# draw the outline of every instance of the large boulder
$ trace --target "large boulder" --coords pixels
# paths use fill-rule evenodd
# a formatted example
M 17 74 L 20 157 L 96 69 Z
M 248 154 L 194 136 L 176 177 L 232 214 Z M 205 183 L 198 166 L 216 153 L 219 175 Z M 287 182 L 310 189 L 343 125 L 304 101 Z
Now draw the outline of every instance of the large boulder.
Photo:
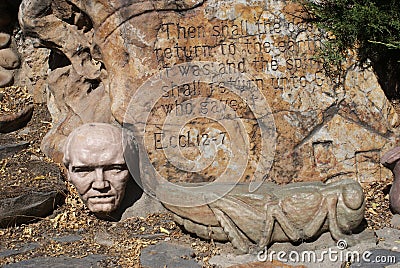
M 25 34 L 36 37 L 39 45 L 53 50 L 48 80 L 49 90 L 48 106 L 53 118 L 53 128 L 42 142 L 42 149 L 57 161 L 61 161 L 63 143 L 66 137 L 73 129 L 86 122 L 114 122 L 131 126 L 141 145 L 142 176 L 145 180 L 155 178 L 186 182 L 213 181 L 221 177 L 236 181 L 261 181 L 266 178 L 281 183 L 296 181 L 322 181 L 354 178 L 361 182 L 378 181 L 392 175 L 378 163 L 382 152 L 396 144 L 398 116 L 381 89 L 372 69 L 359 69 L 352 60 L 346 64 L 344 77 L 330 77 L 325 74 L 322 62 L 315 57 L 326 35 L 307 20 L 307 14 L 301 6 L 288 1 L 212 1 L 192 0 L 168 1 L 105 1 L 23 0 L 20 8 L 19 21 Z

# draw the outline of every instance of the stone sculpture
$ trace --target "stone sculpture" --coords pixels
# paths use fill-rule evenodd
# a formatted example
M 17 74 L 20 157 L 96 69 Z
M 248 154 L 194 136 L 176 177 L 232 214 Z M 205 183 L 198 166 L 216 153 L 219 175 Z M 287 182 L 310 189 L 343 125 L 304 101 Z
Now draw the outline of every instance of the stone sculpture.
M 391 188 L 389 193 L 389 197 L 390 205 L 393 211 L 396 213 L 400 214 L 400 167 L 399 163 L 400 155 L 400 147 L 396 147 L 384 154 L 382 158 L 381 159 L 381 163 L 386 167 L 392 170 L 392 171 L 394 175 L 394 180 Z
M 296 183 L 285 185 L 278 185 L 271 183 L 265 183 L 253 193 L 248 193 L 248 184 L 238 184 L 226 195 L 221 194 L 225 190 L 227 185 L 214 185 L 206 191 L 193 188 L 178 187 L 165 184 L 158 185 L 157 195 L 163 203 L 165 207 L 174 213 L 175 220 L 187 230 L 203 238 L 224 241 L 231 241 L 234 247 L 243 252 L 249 252 L 256 242 L 259 248 L 266 247 L 274 242 L 296 242 L 315 238 L 325 231 L 329 231 L 335 240 L 345 239 L 348 244 L 354 244 L 356 239 L 348 235 L 359 226 L 364 217 L 365 202 L 363 191 L 359 183 L 353 180 L 349 179 L 325 184 L 321 182 L 301 183 Z M 188 198 L 204 200 L 204 205 L 195 207 L 185 207 L 184 200 Z M 181 205 L 177 205 L 176 200 L 181 200 Z M 218 194 L 222 198 L 216 198 Z M 211 202 L 207 200 L 216 200 Z
M 83 201 L 91 212 L 100 218 L 118 220 L 121 216 L 124 210 L 140 197 L 139 187 L 135 186 L 127 167 L 124 155 L 125 149 L 130 150 L 133 158 L 129 160 L 138 163 L 137 152 L 130 144 L 124 145 L 122 137 L 122 129 L 112 125 L 103 123 L 88 123 L 72 131 L 65 143 L 64 158 L 64 163 L 68 170 L 68 180 L 75 186 Z M 137 173 L 132 176 L 138 176 Z M 125 193 L 129 191 L 129 195 Z
M 291 1 L 185 0 L 174 1 L 78 0 L 23 0 L 20 7 L 19 20 L 24 37 L 33 37 L 33 45 L 50 49 L 47 93 L 49 97 L 48 104 L 53 121 L 53 127 L 43 141 L 41 150 L 56 161 L 62 161 L 61 147 L 69 131 L 86 122 L 118 122 L 122 125 L 131 98 L 148 78 L 179 64 L 209 61 L 220 64 L 227 73 L 235 74 L 230 65 L 252 76 L 271 107 L 275 120 L 277 134 L 276 155 L 269 176 L 278 183 L 297 181 L 337 179 L 352 177 L 363 183 L 379 180 L 390 174 L 390 170 L 382 170 L 379 161 L 380 150 L 392 147 L 397 135 L 398 118 L 394 109 L 380 88 L 377 78 L 371 69 L 360 69 L 349 63 L 344 76 L 332 79 L 324 74 L 323 63 L 315 58 L 323 38 L 323 33 L 311 24 L 302 6 Z M 162 156 L 162 151 L 155 146 L 147 149 L 157 166 L 158 171 L 176 180 L 186 177 L 193 182 L 205 177 L 194 173 L 183 173 L 171 166 Z M 218 105 L 207 108 L 221 114 L 214 108 L 227 104 L 236 110 L 247 102 L 215 87 L 213 97 Z M 179 106 L 185 101 L 194 100 L 196 96 L 183 96 L 166 92 L 156 107 Z M 133 124 L 148 123 L 148 138 L 154 138 L 148 144 L 157 144 L 157 138 L 161 136 L 158 124 L 162 124 L 167 114 L 161 111 L 153 126 L 148 122 L 128 122 Z M 251 143 L 261 144 L 255 123 L 246 121 L 251 114 L 246 112 L 243 120 Z M 210 122 L 198 120 L 196 126 L 192 120 L 192 133 L 212 137 L 213 131 L 203 132 L 214 127 Z M 258 146 L 253 146 L 251 152 L 255 157 L 250 160 L 242 182 L 262 156 Z M 245 85 L 249 82 L 232 75 L 231 80 Z M 195 80 L 184 85 L 194 91 Z M 218 166 L 214 175 L 225 168 L 223 163 Z M 148 88 L 148 96 L 154 95 L 154 88 Z M 145 99 L 139 103 L 152 108 Z M 168 85 L 181 83 L 179 79 Z M 230 84 L 230 79 L 226 79 L 224 84 Z M 143 172 L 143 177 L 148 176 L 149 172 Z M 174 133 L 177 138 L 181 133 Z

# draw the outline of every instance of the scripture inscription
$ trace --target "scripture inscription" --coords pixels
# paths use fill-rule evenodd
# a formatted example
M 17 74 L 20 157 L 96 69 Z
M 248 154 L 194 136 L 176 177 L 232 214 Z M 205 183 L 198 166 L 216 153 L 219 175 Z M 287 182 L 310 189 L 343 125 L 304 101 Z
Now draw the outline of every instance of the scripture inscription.
M 303 21 L 301 11 L 294 9 L 293 14 L 263 10 L 249 6 L 241 6 L 241 10 L 237 17 L 226 18 L 214 10 L 196 11 L 189 17 L 170 16 L 165 18 L 159 27 L 157 39 L 153 52 L 160 69 L 164 70 L 164 81 L 161 86 L 162 94 L 153 106 L 145 128 L 145 144 L 151 163 L 160 175 L 170 181 L 214 181 L 223 174 L 235 158 L 233 147 L 239 142 L 243 142 L 245 150 L 240 152 L 246 169 L 238 174 L 240 181 L 262 180 L 262 175 L 254 179 L 254 174 L 260 161 L 268 156 L 263 155 L 261 145 L 263 139 L 275 143 L 274 134 L 271 138 L 261 137 L 266 134 L 260 127 L 257 116 L 247 102 L 257 96 L 253 90 L 259 91 L 267 106 L 269 101 L 288 90 L 302 90 L 312 87 L 322 87 L 326 78 L 322 75 L 322 64 L 309 53 L 321 47 L 319 32 L 309 23 Z M 274 146 L 270 146 L 269 157 L 274 155 Z M 231 126 L 235 133 L 230 133 L 226 124 Z M 181 83 L 181 78 L 188 78 L 189 82 Z M 175 124 L 177 120 L 184 120 L 179 124 Z M 287 98 L 295 97 L 288 93 Z
M 147 176 L 171 182 L 261 182 L 267 179 L 281 183 L 293 181 L 325 180 L 352 177 L 364 181 L 369 180 L 359 175 L 361 169 L 375 175 L 378 168 L 356 153 L 375 150 L 374 144 L 384 145 L 386 141 L 363 127 L 358 121 L 368 118 L 375 118 L 375 114 L 365 116 L 358 113 L 370 102 L 379 107 L 386 104 L 374 101 L 382 98 L 363 89 L 365 82 L 353 85 L 351 80 L 341 84 L 326 75 L 318 54 L 327 36 L 308 21 L 307 14 L 300 5 L 286 1 L 259 1 L 243 4 L 233 1 L 211 1 L 205 2 L 203 6 L 182 12 L 159 13 L 154 33 L 155 37 L 146 56 L 151 57 L 155 71 L 146 76 L 130 102 L 126 115 L 131 116 L 135 126 L 141 125 L 138 135 L 143 137 L 144 150 L 148 159 L 147 165 L 154 167 L 155 173 Z M 375 143 L 356 142 L 356 132 L 372 139 Z M 136 107 L 138 102 L 143 102 L 145 108 Z M 353 106 L 354 101 L 363 105 Z M 146 173 L 150 171 L 144 167 Z
M 146 127 L 145 142 L 150 161 L 159 174 L 170 181 L 214 181 L 224 173 L 235 157 L 232 149 L 239 142 L 244 142 L 246 150 L 240 152 L 246 167 L 244 172 L 237 174 L 240 181 L 262 180 L 263 176 L 254 177 L 259 162 L 274 155 L 274 145 L 268 146 L 270 156 L 262 155 L 262 140 L 275 144 L 275 136 L 271 134 L 271 138 L 262 137 L 267 134 L 260 127 L 257 116 L 247 102 L 257 96 L 253 91 L 258 90 L 268 107 L 268 102 L 281 95 L 288 99 L 288 104 L 294 104 L 292 100 L 295 96 L 287 91 L 323 87 L 325 83 L 321 62 L 316 59 L 310 51 L 317 51 L 321 46 L 321 34 L 313 26 L 302 19 L 303 15 L 296 5 L 293 12 L 275 12 L 249 6 L 243 6 L 237 17 L 226 18 L 214 10 L 194 11 L 190 17 L 169 16 L 164 19 L 159 28 L 157 39 L 153 51 L 160 69 L 164 70 L 162 88 L 162 94 L 152 108 Z M 227 128 L 227 124 L 241 130 L 231 134 Z M 266 174 L 269 168 L 267 163 L 263 169 Z M 180 82 L 184 78 L 190 82 Z M 234 124 L 242 124 L 241 129 Z M 181 125 L 175 123 L 182 119 Z

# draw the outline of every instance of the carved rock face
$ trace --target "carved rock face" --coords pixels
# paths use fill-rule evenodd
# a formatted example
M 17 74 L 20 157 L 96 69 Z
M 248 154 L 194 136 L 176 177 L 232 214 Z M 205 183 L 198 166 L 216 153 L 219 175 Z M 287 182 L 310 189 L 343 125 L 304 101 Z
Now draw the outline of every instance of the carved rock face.
M 83 125 L 72 132 L 69 136 L 66 143 L 64 163 L 68 169 L 68 178 L 75 186 L 82 199 L 90 211 L 100 214 L 107 214 L 116 211 L 120 206 L 125 194 L 126 185 L 129 178 L 129 172 L 126 166 L 123 153 L 124 149 L 122 143 L 122 133 L 120 129 L 111 125 L 98 123 L 92 123 Z
M 149 155 L 149 161 L 161 176 L 176 181 L 186 182 L 213 181 L 226 170 L 233 155 L 244 159 L 233 170 L 243 163 L 245 171 L 232 178 L 243 182 L 250 181 L 259 162 L 267 157 L 272 166 L 268 178 L 277 182 L 338 180 L 351 177 L 363 183 L 391 176 L 389 171 L 381 169 L 379 162 L 381 152 L 396 142 L 397 115 L 381 89 L 373 72 L 356 68 L 353 62 L 349 61 L 343 83 L 325 76 L 322 62 L 314 60 L 325 34 L 303 19 L 306 14 L 300 6 L 288 1 L 222 1 L 210 0 L 150 1 L 96 0 L 90 1 L 66 0 L 23 0 L 21 6 L 19 19 L 24 32 L 38 38 L 40 45 L 51 49 L 49 83 L 50 96 L 48 105 L 53 117 L 53 128 L 43 141 L 42 150 L 59 162 L 62 158 L 61 149 L 67 135 L 76 127 L 87 122 L 124 122 L 132 98 L 149 78 L 180 64 L 211 61 L 225 77 L 224 82 L 211 84 L 196 81 L 197 69 L 191 70 L 194 81 L 182 82 L 183 79 L 166 79 L 164 91 L 154 104 L 148 101 L 155 93 L 155 88 L 147 88 L 143 97 L 131 105 L 146 107 L 152 112 L 147 122 L 131 120 L 132 125 L 146 124 L 145 138 L 148 142 L 141 152 L 144 160 Z M 167 116 L 198 111 L 208 116 L 210 112 L 219 119 L 228 106 L 236 112 L 235 122 L 229 123 L 234 131 L 230 133 L 217 119 L 196 118 L 168 133 L 160 128 Z M 205 170 L 189 172 L 165 158 L 164 147 L 180 149 L 187 160 L 199 159 L 200 152 L 209 152 L 215 142 L 218 147 Z M 263 115 L 249 108 L 250 101 L 244 98 L 250 82 L 254 82 L 271 110 L 267 114 L 274 118 L 276 128 L 268 126 L 267 131 L 261 131 L 257 122 Z M 261 148 L 275 143 L 262 135 L 276 129 L 275 154 L 265 155 Z M 228 91 L 230 83 L 242 88 L 243 95 Z M 234 155 L 239 142 L 247 140 L 246 149 Z M 193 103 L 197 97 L 214 98 L 201 103 L 196 107 Z M 243 132 L 236 134 L 236 123 L 242 123 Z M 142 173 L 152 179 L 151 172 L 142 166 Z M 243 72 L 250 76 L 246 79 L 238 79 L 237 74 Z M 270 169 L 266 164 L 262 176 Z
M 350 179 L 326 184 L 319 182 L 305 182 L 280 185 L 269 183 L 265 183 L 254 192 L 249 193 L 249 184 L 236 184 L 228 194 L 225 190 L 230 186 L 226 184 L 215 184 L 206 189 L 189 187 L 182 184 L 180 188 L 165 184 L 159 184 L 157 191 L 157 196 L 167 209 L 174 213 L 175 220 L 188 231 L 194 233 L 203 238 L 225 241 L 230 240 L 235 247 L 244 252 L 248 252 L 251 245 L 257 244 L 261 249 L 275 242 L 300 241 L 318 237 L 322 232 L 330 231 L 333 238 L 337 240 L 344 239 L 350 244 L 357 243 L 357 237 L 345 235 L 357 228 L 364 218 L 365 204 L 363 190 L 359 183 Z M 203 204 L 195 207 L 189 206 L 193 199 L 199 200 Z

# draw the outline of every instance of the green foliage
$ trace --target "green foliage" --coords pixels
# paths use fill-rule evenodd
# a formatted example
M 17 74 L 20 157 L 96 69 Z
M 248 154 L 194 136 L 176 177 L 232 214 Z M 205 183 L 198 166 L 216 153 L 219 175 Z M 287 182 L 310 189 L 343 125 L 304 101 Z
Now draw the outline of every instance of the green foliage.
M 313 21 L 321 28 L 327 31 L 333 37 L 327 40 L 325 48 L 321 53 L 321 56 L 332 68 L 340 66 L 341 61 L 346 59 L 349 48 L 355 49 L 361 64 L 371 64 L 377 74 L 382 86 L 389 97 L 398 97 L 400 74 L 400 0 L 298 0 L 302 2 L 310 13 Z

